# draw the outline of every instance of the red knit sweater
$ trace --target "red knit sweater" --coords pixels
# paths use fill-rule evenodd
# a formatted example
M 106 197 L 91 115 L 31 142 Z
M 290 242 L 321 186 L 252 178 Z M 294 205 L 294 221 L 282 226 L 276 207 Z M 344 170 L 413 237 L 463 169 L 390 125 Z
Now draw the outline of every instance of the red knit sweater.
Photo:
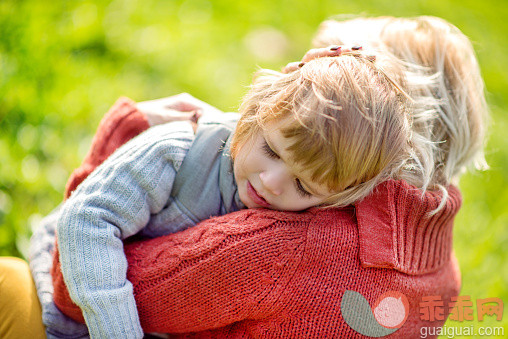
M 452 249 L 452 230 L 454 217 L 460 207 L 461 197 L 457 188 L 449 187 L 450 196 L 444 209 L 432 217 L 426 215 L 439 204 L 440 193 L 424 193 L 402 181 L 390 181 L 382 184 L 368 197 L 354 206 L 340 209 L 313 209 L 301 213 L 281 212 L 261 209 L 241 211 L 205 221 L 185 231 L 164 237 L 127 244 L 125 250 L 129 263 L 128 278 L 133 284 L 141 323 L 145 332 L 163 332 L 186 336 L 205 337 L 317 338 L 328 337 L 342 338 L 363 337 L 346 324 L 341 312 L 341 301 L 346 289 L 363 294 L 371 306 L 382 293 L 395 290 L 403 293 L 409 301 L 409 315 L 405 324 L 390 337 L 408 338 L 419 336 L 419 328 L 423 326 L 442 326 L 444 320 L 429 322 L 421 319 L 419 303 L 424 296 L 440 296 L 444 302 L 444 314 L 448 312 L 447 301 L 459 292 L 460 276 Z M 73 319 L 83 322 L 81 311 L 70 299 L 61 275 L 57 251 L 53 273 L 56 305 Z M 122 138 L 103 139 L 101 135 L 122 134 L 123 126 L 107 124 L 112 130 L 105 131 L 100 128 L 93 144 L 125 142 Z M 126 110 L 135 111 L 131 102 L 123 98 L 114 108 L 106 120 L 122 115 Z M 93 158 L 110 155 L 98 153 L 87 158 L 81 168 L 94 168 Z M 146 123 L 139 111 L 137 117 Z M 78 182 L 72 181 L 70 191 Z

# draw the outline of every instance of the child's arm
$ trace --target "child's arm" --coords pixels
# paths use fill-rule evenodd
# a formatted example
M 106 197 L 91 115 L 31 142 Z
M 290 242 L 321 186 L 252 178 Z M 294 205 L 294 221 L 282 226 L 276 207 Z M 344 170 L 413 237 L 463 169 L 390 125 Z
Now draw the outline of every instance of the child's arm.
M 81 308 L 92 337 L 143 337 L 132 290 L 132 286 L 126 279 L 127 264 L 123 250 L 122 240 L 135 234 L 145 227 L 151 214 L 159 213 L 168 201 L 174 177 L 193 139 L 193 132 L 189 122 L 178 122 L 152 128 L 120 148 L 82 183 L 63 206 L 57 229 L 58 242 L 63 276 L 73 300 Z
M 151 126 L 149 122 L 154 120 L 151 112 L 155 110 L 156 117 L 161 121 L 184 120 L 189 118 L 184 111 L 200 109 L 205 116 L 214 110 L 188 94 L 183 93 L 169 97 L 137 104 L 129 98 L 119 98 L 102 119 L 99 125 L 90 148 L 80 167 L 74 170 L 67 183 L 65 197 L 68 197 L 87 176 L 119 147 Z M 63 315 L 53 303 L 53 283 L 50 273 L 55 241 L 56 224 L 60 213 L 60 206 L 42 220 L 40 226 L 35 230 L 30 243 L 30 266 L 41 304 L 43 315 L 43 322 L 48 332 L 57 336 L 67 336 L 78 338 L 88 333 L 86 326 L 77 323 Z M 150 112 L 145 109 L 147 103 L 150 103 Z M 166 109 L 173 109 L 173 114 L 169 115 Z
M 58 338 L 88 338 L 88 331 L 85 325 L 74 321 L 61 312 L 55 305 L 53 300 L 54 292 L 53 280 L 50 273 L 53 261 L 53 253 L 55 245 L 55 230 L 61 206 L 59 206 L 40 221 L 39 226 L 35 229 L 31 240 L 29 260 L 31 273 L 35 284 L 39 301 L 41 306 L 42 316 L 42 320 L 48 334 L 52 335 Z
M 58 337 L 70 337 L 75 338 L 88 337 L 88 332 L 85 325 L 77 323 L 60 312 L 53 302 L 53 283 L 50 273 L 53 262 L 52 258 L 54 250 L 56 226 L 60 213 L 61 205 L 40 221 L 39 225 L 34 231 L 30 244 L 30 251 L 29 260 L 31 270 L 41 305 L 43 322 L 48 333 Z M 101 121 L 95 135 L 90 149 L 81 166 L 73 172 L 67 184 L 66 198 L 77 187 L 82 180 L 119 147 L 126 142 L 149 127 L 146 116 L 136 108 L 135 102 L 127 98 L 119 98 Z
M 140 133 L 149 128 L 150 122 L 154 120 L 150 113 L 137 107 L 136 103 L 129 98 L 123 97 L 118 99 L 105 115 L 101 121 L 94 136 L 92 144 L 80 167 L 74 170 L 67 183 L 65 197 L 68 197 L 87 176 L 119 147 Z M 60 213 L 60 205 L 41 221 L 40 225 L 34 231 L 30 244 L 30 267 L 42 309 L 43 322 L 48 332 L 56 336 L 79 338 L 88 334 L 86 326 L 77 323 L 60 312 L 53 302 L 53 283 L 50 273 L 52 265 L 52 258 L 54 250 L 56 226 Z M 157 109 L 157 116 L 160 121 L 185 120 L 184 112 L 177 111 L 181 108 L 192 108 L 191 103 L 184 107 L 180 107 L 189 100 L 189 95 L 181 94 L 164 99 L 164 106 L 151 104 L 152 109 Z M 172 104 L 173 114 L 169 116 L 165 109 L 168 104 Z M 143 108 L 146 102 L 138 103 Z

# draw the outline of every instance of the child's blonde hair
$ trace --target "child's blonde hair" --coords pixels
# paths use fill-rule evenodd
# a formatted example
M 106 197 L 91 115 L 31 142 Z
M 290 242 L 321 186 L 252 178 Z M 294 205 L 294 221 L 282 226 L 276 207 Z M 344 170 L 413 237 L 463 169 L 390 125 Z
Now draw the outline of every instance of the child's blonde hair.
M 308 173 L 313 181 L 327 186 L 330 191 L 337 192 L 326 204 L 336 206 L 345 206 L 363 198 L 379 183 L 394 176 L 405 164 L 410 155 L 410 137 L 411 131 L 407 96 L 381 69 L 382 60 L 371 61 L 359 53 L 337 57 L 318 58 L 307 63 L 297 71 L 287 74 L 266 70 L 259 72 L 240 108 L 241 116 L 232 140 L 231 153 L 234 158 L 240 149 L 269 123 L 275 121 L 283 121 L 282 135 L 290 141 L 287 151 L 292 155 L 291 161 L 299 171 Z
M 460 176 L 471 163 L 478 169 L 487 169 L 483 151 L 488 112 L 484 91 L 484 86 L 479 67 L 470 40 L 456 27 L 442 19 L 434 17 L 423 16 L 414 18 L 379 17 L 375 18 L 356 18 L 343 21 L 329 20 L 322 23 L 313 43 L 317 47 L 325 47 L 333 44 L 360 45 L 377 50 L 379 54 L 391 57 L 393 64 L 397 64 L 404 70 L 405 76 L 404 88 L 415 101 L 412 112 L 413 132 L 412 142 L 415 162 L 399 173 L 399 177 L 424 190 L 428 188 L 440 188 L 446 196 L 445 187 L 452 183 L 456 184 Z

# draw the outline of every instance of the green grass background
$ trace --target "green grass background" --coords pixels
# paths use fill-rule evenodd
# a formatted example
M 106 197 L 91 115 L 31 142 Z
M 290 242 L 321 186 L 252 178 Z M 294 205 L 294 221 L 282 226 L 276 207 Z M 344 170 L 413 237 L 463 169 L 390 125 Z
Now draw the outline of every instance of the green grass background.
M 307 49 L 318 24 L 331 15 L 342 14 L 391 15 L 398 16 L 432 15 L 443 17 L 458 26 L 474 43 L 485 79 L 492 116 L 487 156 L 491 169 L 487 172 L 468 174 L 461 181 L 464 203 L 455 225 L 455 250 L 461 266 L 463 281 L 462 295 L 469 295 L 473 298 L 500 297 L 508 304 L 508 120 L 507 115 L 508 81 L 508 3 L 504 0 L 444 0 L 396 1 L 392 0 L 350 1 L 339 0 L 309 1 L 256 0 L 252 1 L 208 0 L 164 1 L 160 0 L 90 1 L 1 0 L 0 5 L 0 255 L 25 256 L 32 229 L 38 221 L 61 201 L 66 179 L 72 170 L 80 164 L 102 115 L 119 96 L 124 95 L 138 101 L 187 92 L 225 111 L 235 111 L 257 66 L 278 69 L 287 62 L 299 59 Z M 447 326 L 504 326 L 508 336 L 508 314 L 501 323 L 490 319 L 483 322 L 448 322 Z

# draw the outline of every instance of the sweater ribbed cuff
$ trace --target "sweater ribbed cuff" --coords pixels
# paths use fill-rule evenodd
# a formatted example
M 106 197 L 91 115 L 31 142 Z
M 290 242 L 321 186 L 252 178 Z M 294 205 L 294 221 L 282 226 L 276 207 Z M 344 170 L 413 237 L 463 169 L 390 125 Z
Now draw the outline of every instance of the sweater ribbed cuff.
M 82 308 L 83 313 L 91 338 L 116 338 L 120 339 L 135 338 L 143 338 L 143 331 L 139 319 L 135 302 L 132 291 L 132 286 L 130 286 L 130 292 L 113 295 L 110 291 L 102 297 L 96 296 L 92 299 L 87 300 L 88 305 L 96 304 L 91 308 L 101 310 L 100 314 L 91 311 L 86 307 Z M 105 312 L 110 309 L 113 312 Z

